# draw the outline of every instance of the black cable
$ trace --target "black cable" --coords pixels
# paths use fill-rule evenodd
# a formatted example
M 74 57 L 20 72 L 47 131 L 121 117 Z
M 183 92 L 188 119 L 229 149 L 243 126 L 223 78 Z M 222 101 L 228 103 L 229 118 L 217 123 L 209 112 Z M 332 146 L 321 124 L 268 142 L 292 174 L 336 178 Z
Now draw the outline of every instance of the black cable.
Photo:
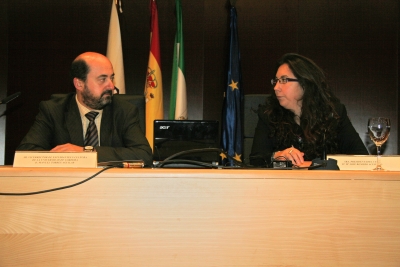
M 182 151 L 174 154 L 166 158 L 164 161 L 167 161 L 179 156 L 186 154 L 198 153 L 209 152 L 220 152 L 220 149 L 214 148 L 204 148 L 200 149 L 194 149 Z
M 187 154 L 198 153 L 215 152 L 222 153 L 228 158 L 233 160 L 235 164 L 243 168 L 247 167 L 241 162 L 237 160 L 221 149 L 217 148 L 203 148 L 201 149 L 195 149 L 187 150 L 180 152 L 174 154 L 169 157 L 168 157 L 163 161 L 160 163 L 159 167 L 161 167 L 167 164 L 176 157 Z M 206 163 L 199 161 L 192 161 L 191 163 L 208 167 L 215 167 L 215 165 Z M 179 163 L 180 160 L 183 163 L 188 163 L 187 160 L 183 160 L 177 159 L 172 163 Z M 222 166 L 218 167 L 221 168 L 221 167 Z
M 32 192 L 18 193 L 4 193 L 0 192 L 0 195 L 15 196 L 22 196 L 39 194 L 46 193 L 59 190 L 70 188 L 84 183 L 90 180 L 106 170 L 116 167 L 118 166 L 108 166 L 89 177 L 84 180 L 81 181 L 74 184 L 69 185 L 56 188 Z
M 175 159 L 177 160 L 172 159 L 170 160 L 161 162 L 161 163 L 157 166 L 161 168 L 170 164 L 184 164 L 198 166 L 206 167 L 211 168 L 217 168 L 220 166 L 213 164 L 199 161 L 180 159 Z

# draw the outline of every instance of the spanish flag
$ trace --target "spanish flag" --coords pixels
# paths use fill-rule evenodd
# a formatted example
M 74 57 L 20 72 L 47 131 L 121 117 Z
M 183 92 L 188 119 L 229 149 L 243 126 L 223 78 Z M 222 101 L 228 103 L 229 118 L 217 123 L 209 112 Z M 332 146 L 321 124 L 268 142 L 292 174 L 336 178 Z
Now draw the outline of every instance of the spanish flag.
M 164 118 L 163 109 L 163 99 L 162 78 L 161 67 L 160 46 L 159 37 L 158 16 L 157 5 L 156 0 L 150 0 L 151 18 L 150 46 L 150 50 L 148 64 L 146 79 L 145 90 L 144 92 L 146 101 L 146 137 L 152 149 L 154 149 L 153 138 L 154 120 L 159 120 Z

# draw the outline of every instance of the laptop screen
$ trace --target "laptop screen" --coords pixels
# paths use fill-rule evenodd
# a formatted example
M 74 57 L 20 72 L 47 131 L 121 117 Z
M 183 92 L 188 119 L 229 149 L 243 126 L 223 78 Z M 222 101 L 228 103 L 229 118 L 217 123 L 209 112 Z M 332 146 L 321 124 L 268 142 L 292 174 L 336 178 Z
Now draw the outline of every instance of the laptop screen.
M 194 149 L 213 148 L 219 148 L 219 121 L 193 120 L 154 120 L 154 139 L 153 162 L 162 161 L 171 156 L 177 153 Z M 212 163 L 213 162 L 218 162 L 219 158 L 219 154 L 215 152 L 211 152 L 207 153 L 194 153 L 184 154 L 176 159 L 183 159 L 200 161 Z

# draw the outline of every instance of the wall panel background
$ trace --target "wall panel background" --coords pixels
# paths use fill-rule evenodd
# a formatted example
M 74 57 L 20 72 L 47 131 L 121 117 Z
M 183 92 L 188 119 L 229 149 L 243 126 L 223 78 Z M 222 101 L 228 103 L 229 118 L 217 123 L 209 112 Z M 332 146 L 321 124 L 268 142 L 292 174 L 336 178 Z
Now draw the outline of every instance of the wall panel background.
M 399 115 L 398 80 L 399 69 L 398 52 L 399 5 L 397 0 L 377 1 L 312 0 L 304 1 L 274 0 L 270 1 L 236 0 L 244 92 L 248 94 L 267 93 L 272 92 L 269 80 L 274 76 L 275 61 L 286 52 L 296 52 L 311 58 L 325 70 L 333 90 L 347 107 L 351 120 L 372 153 L 377 153 L 366 135 L 367 118 L 371 116 L 386 116 L 392 119 L 392 133 L 384 149 L 384 154 L 398 154 L 398 125 Z M 7 76 L 7 85 L 0 88 L 1 95 L 22 91 L 22 96 L 7 105 L 7 122 L 5 148 L 5 164 L 12 164 L 14 151 L 31 125 L 38 110 L 39 101 L 48 99 L 52 93 L 64 93 L 73 90 L 68 75 L 70 63 L 79 54 L 87 50 L 106 53 L 108 26 L 112 0 L 60 0 L 56 1 L 40 0 L 34 2 L 26 0 L 7 1 L 6 10 L 7 28 L 2 30 L 8 38 L 8 45 L 0 46 L 1 52 L 8 56 L 8 64 L 0 67 Z M 200 0 L 196 1 L 182 0 L 186 76 L 188 95 L 189 119 L 221 119 L 222 100 L 225 89 L 229 39 L 229 1 Z M 135 1 L 123 1 L 123 13 L 120 18 L 124 53 L 126 93 L 143 94 L 149 49 L 149 2 L 145 0 Z M 165 117 L 168 113 L 173 48 L 176 26 L 174 0 L 158 0 Z

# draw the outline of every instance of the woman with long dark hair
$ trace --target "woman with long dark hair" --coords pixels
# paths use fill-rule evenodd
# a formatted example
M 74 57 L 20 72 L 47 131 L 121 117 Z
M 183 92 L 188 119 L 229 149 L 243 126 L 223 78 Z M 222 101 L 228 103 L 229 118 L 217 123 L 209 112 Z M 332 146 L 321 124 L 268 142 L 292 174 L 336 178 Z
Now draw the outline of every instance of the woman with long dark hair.
M 324 72 L 311 60 L 298 54 L 291 53 L 284 56 L 277 62 L 276 77 L 270 81 L 274 87 L 274 93 L 266 99 L 266 104 L 260 107 L 258 112 L 259 118 L 255 133 L 250 160 L 250 164 L 258 166 L 267 164 L 273 159 L 286 159 L 297 165 L 318 158 L 322 158 L 323 153 L 332 154 L 355 154 L 369 155 L 367 150 L 350 121 L 345 107 L 332 92 L 327 83 Z

